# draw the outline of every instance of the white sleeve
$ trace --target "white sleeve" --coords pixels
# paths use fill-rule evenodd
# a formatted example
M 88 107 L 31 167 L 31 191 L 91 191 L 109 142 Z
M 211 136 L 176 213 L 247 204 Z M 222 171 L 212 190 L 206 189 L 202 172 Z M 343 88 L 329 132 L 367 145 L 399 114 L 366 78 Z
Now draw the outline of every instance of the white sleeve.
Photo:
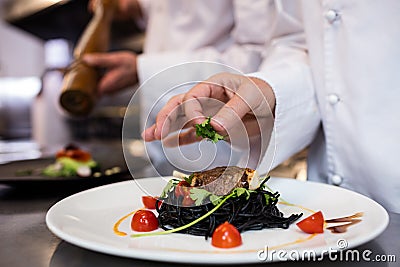
M 142 83 L 150 77 L 164 69 L 179 64 L 196 61 L 207 61 L 225 64 L 244 73 L 256 71 L 262 61 L 262 53 L 265 49 L 266 37 L 263 33 L 267 31 L 270 22 L 274 16 L 274 9 L 270 7 L 269 1 L 259 0 L 253 0 L 250 6 L 247 1 L 235 0 L 233 6 L 233 11 L 235 23 L 230 35 L 229 41 L 225 44 L 223 49 L 212 46 L 213 45 L 199 48 L 194 51 L 177 51 L 154 53 L 146 53 L 139 55 L 137 64 L 139 81 Z
M 315 94 L 305 41 L 304 34 L 300 31 L 295 30 L 293 33 L 274 39 L 267 51 L 265 59 L 257 73 L 248 74 L 247 76 L 256 77 L 265 81 L 273 88 L 276 100 L 274 127 L 268 148 L 264 153 L 258 167 L 259 173 L 267 173 L 273 168 L 311 143 L 315 136 L 320 126 L 320 115 Z M 284 16 L 289 19 L 290 17 L 286 12 Z M 292 17 L 292 22 L 296 21 Z M 297 22 L 301 25 L 301 20 Z
M 141 30 L 145 30 L 146 26 L 147 26 L 148 18 L 150 11 L 150 7 L 151 3 L 150 0 L 137 0 L 141 10 L 142 14 L 142 18 L 138 19 L 136 19 L 136 24 Z

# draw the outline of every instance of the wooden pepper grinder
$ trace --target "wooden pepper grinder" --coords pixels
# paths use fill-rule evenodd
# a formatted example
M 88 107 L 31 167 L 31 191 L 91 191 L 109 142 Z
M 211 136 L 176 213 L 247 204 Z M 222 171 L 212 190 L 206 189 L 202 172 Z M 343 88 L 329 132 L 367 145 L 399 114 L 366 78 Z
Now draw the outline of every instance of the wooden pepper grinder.
M 74 61 L 67 70 L 63 80 L 60 101 L 61 106 L 69 113 L 74 116 L 85 116 L 89 114 L 95 105 L 96 101 L 96 89 L 100 76 L 99 70 L 89 66 L 82 62 L 81 58 L 85 53 L 102 52 L 108 51 L 110 38 L 111 25 L 117 5 L 115 0 L 99 0 L 96 4 L 94 15 L 88 24 L 78 42 L 73 52 Z

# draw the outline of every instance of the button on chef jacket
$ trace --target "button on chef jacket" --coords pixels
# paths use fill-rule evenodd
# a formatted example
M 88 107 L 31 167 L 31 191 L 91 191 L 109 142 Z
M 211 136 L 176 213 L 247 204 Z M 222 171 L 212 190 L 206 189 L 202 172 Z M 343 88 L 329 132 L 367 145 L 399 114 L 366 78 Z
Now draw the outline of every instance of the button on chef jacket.
M 276 96 L 275 122 L 273 136 L 273 142 L 259 167 L 261 172 L 267 172 L 271 167 L 271 159 L 274 167 L 294 153 L 309 145 L 308 174 L 309 179 L 337 185 L 357 191 L 374 199 L 393 212 L 400 212 L 400 83 L 400 0 L 369 1 L 345 0 L 319 1 L 308 0 L 303 2 L 303 22 L 290 14 L 290 9 L 281 10 L 280 17 L 291 18 L 292 25 L 304 25 L 305 39 L 300 34 L 275 39 L 273 47 L 269 51 L 259 71 L 248 75 L 259 77 L 270 83 Z
M 159 109 L 164 106 L 170 97 L 189 89 L 193 84 L 179 88 L 171 93 L 165 94 L 167 90 L 184 83 L 203 80 L 216 73 L 229 70 L 222 65 L 218 67 L 208 66 L 196 68 L 186 67 L 177 67 L 175 72 L 164 79 L 154 78 L 148 79 L 163 70 L 184 63 L 196 61 L 204 61 L 225 64 L 245 73 L 257 70 L 262 60 L 266 37 L 263 33 L 268 31 L 269 25 L 274 18 L 274 9 L 269 7 L 270 3 L 264 0 L 217 0 L 188 1 L 184 0 L 157 0 L 147 1 L 141 0 L 140 3 L 147 18 L 144 51 L 138 58 L 137 65 L 139 81 L 142 86 L 139 91 L 140 99 L 142 127 L 154 123 Z M 188 171 L 214 167 L 229 163 L 231 155 L 229 145 L 223 142 L 217 143 L 218 157 L 213 154 L 213 144 L 207 142 L 203 144 L 206 148 L 201 155 L 207 158 L 207 162 L 200 163 L 197 159 L 199 150 L 198 145 L 183 146 L 178 149 L 170 148 L 162 148 L 159 142 L 146 143 L 147 151 L 154 163 L 163 163 L 168 162 L 186 167 Z M 163 165 L 164 174 L 171 175 L 171 170 Z M 184 160 L 181 152 L 188 156 L 189 160 Z M 194 155 L 190 155 L 193 151 Z

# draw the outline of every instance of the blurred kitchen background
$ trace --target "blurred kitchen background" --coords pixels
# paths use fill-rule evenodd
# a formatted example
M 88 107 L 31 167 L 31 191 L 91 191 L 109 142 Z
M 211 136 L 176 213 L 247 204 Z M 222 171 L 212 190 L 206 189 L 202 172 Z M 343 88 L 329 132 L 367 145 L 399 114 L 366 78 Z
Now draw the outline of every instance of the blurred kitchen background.
M 0 163 L 9 160 L 34 158 L 44 153 L 50 154 L 71 141 L 79 141 L 120 142 L 123 117 L 125 113 L 125 108 L 131 98 L 134 88 L 129 88 L 124 91 L 111 96 L 103 97 L 89 117 L 82 119 L 71 118 L 61 111 L 58 103 L 63 75 L 62 70 L 68 66 L 72 58 L 72 51 L 85 27 L 93 15 L 87 9 L 88 1 L 82 0 L 0 0 L 0 153 Z M 115 22 L 112 27 L 111 50 L 128 49 L 140 53 L 142 48 L 143 34 L 130 23 Z M 139 118 L 131 122 L 137 124 L 136 131 L 132 132 L 132 138 L 140 138 Z
M 88 0 L 0 0 L 0 160 L 0 164 L 10 161 L 36 158 L 54 154 L 59 149 L 71 142 L 121 143 L 121 133 L 123 117 L 128 103 L 135 88 L 131 88 L 111 96 L 103 97 L 89 117 L 82 119 L 71 118 L 62 112 L 58 103 L 63 75 L 62 70 L 68 66 L 72 58 L 72 51 L 79 37 L 92 16 L 87 7 Z M 111 32 L 111 50 L 129 49 L 140 54 L 142 47 L 144 34 L 134 27 L 135 23 L 114 22 Z M 272 175 L 305 179 L 306 175 L 306 150 L 293 157 L 271 172 Z M 130 122 L 137 131 L 131 131 L 132 140 L 140 140 L 139 121 L 139 107 L 137 102 L 137 108 L 133 108 L 134 116 L 138 118 Z

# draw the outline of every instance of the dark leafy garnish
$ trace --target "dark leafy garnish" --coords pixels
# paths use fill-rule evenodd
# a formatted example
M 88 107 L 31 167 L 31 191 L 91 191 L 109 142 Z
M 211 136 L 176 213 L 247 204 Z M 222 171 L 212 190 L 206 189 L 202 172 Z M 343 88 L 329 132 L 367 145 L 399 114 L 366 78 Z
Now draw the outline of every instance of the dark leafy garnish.
M 210 140 L 214 143 L 218 142 L 219 140 L 223 140 L 224 138 L 225 137 L 217 133 L 210 123 L 211 119 L 211 117 L 208 117 L 205 121 L 200 124 L 196 124 L 195 126 L 196 130 L 196 135 L 200 137 L 206 138 Z
M 189 184 L 193 183 L 192 182 L 193 176 L 194 178 L 194 174 L 189 175 L 191 176 L 185 177 L 184 176 L 184 180 Z

